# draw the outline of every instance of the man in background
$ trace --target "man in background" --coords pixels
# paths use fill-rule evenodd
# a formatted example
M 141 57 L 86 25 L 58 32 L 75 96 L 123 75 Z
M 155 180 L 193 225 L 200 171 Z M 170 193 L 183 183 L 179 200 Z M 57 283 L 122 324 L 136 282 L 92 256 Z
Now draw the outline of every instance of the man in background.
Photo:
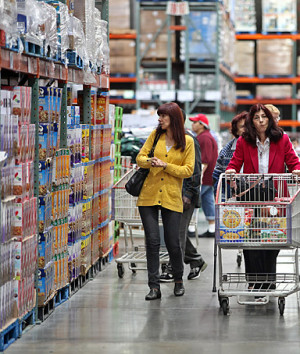
M 193 132 L 197 135 L 197 139 L 199 143 L 201 152 L 202 164 L 202 174 L 201 199 L 201 203 L 202 209 L 208 222 L 208 230 L 198 237 L 215 237 L 215 208 L 213 186 L 213 180 L 212 176 L 216 163 L 218 155 L 218 149 L 216 141 L 213 137 L 210 132 L 209 122 L 207 117 L 203 114 L 198 114 L 196 117 L 189 118 L 192 123 L 192 128 Z

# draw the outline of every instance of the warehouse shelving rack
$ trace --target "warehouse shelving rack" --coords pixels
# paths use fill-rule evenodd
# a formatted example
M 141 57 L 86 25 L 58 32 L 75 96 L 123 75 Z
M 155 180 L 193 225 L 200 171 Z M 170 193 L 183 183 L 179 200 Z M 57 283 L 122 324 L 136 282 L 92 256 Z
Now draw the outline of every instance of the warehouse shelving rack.
M 189 44 L 188 35 L 191 24 L 188 15 L 183 15 L 184 21 L 184 25 L 176 25 L 171 26 L 171 15 L 166 15 L 166 19 L 154 36 L 152 40 L 142 53 L 140 45 L 140 15 L 141 11 L 166 11 L 168 1 L 149 1 L 137 0 L 136 5 L 136 17 L 137 39 L 136 53 L 137 57 L 136 66 L 137 77 L 136 90 L 140 90 L 141 79 L 140 70 L 149 73 L 158 73 L 164 76 L 170 91 L 172 78 L 181 72 L 184 74 L 186 85 L 185 89 L 188 90 L 188 78 L 190 73 L 215 74 L 216 80 L 215 85 L 216 89 L 220 87 L 220 78 L 223 77 L 234 85 L 234 77 L 230 69 L 223 64 L 220 57 L 221 25 L 222 15 L 228 18 L 228 26 L 232 26 L 230 19 L 221 2 L 217 1 L 193 2 L 189 2 L 190 11 L 213 11 L 217 13 L 217 24 L 216 28 L 217 38 L 217 51 L 215 60 L 211 63 L 191 61 L 189 57 Z M 214 113 L 221 117 L 221 120 L 230 121 L 235 111 L 235 106 L 230 107 L 221 104 L 220 101 L 200 101 L 200 99 L 189 102 L 184 102 L 184 108 L 187 114 L 191 114 L 204 107 L 210 107 Z M 144 57 L 150 47 L 164 28 L 167 28 L 167 33 L 168 39 L 167 41 L 168 55 L 165 61 L 153 62 L 145 62 Z M 172 63 L 171 52 L 171 36 L 174 31 L 183 33 L 185 37 L 185 54 L 186 58 L 184 63 L 176 59 L 176 63 Z M 137 100 L 137 108 L 141 107 L 143 101 Z M 154 102 L 158 104 L 162 103 L 158 98 Z
M 297 108 L 300 104 L 300 100 L 297 96 L 297 86 L 300 82 L 300 78 L 297 74 L 297 45 L 300 38 L 300 33 L 294 34 L 285 33 L 277 34 L 266 34 L 258 33 L 254 34 L 248 33 L 244 34 L 236 34 L 236 40 L 252 40 L 256 42 L 258 40 L 287 39 L 291 39 L 293 42 L 292 73 L 292 77 L 257 77 L 259 76 L 249 77 L 239 76 L 234 79 L 238 87 L 243 84 L 245 89 L 246 85 L 252 91 L 255 87 L 256 84 L 292 84 L 292 97 L 289 99 L 243 99 L 241 98 L 236 101 L 238 107 L 244 106 L 247 110 L 252 104 L 261 103 L 265 104 L 270 103 L 276 106 L 291 107 L 289 117 L 284 117 L 288 118 L 290 122 L 288 126 L 293 127 L 299 126 L 295 122 L 297 119 Z
M 110 83 L 111 89 L 117 88 L 118 89 L 128 89 L 129 85 L 135 92 L 135 88 L 137 80 L 136 75 L 132 76 L 120 75 L 115 77 L 113 76 L 110 77 Z M 124 107 L 124 109 L 128 107 L 131 107 L 136 105 L 136 99 L 134 98 L 111 98 L 110 101 L 111 104 L 118 104 Z M 115 33 L 110 33 L 109 38 L 113 40 L 124 39 L 131 39 L 136 40 L 136 33 L 117 33 L 113 32 Z

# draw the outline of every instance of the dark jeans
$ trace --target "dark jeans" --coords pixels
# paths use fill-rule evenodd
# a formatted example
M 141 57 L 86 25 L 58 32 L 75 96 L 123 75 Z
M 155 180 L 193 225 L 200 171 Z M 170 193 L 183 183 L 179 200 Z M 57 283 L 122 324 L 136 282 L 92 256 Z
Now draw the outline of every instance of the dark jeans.
M 179 232 L 181 213 L 173 211 L 157 206 L 140 206 L 139 210 L 145 232 L 148 278 L 148 284 L 150 288 L 160 288 L 159 264 L 160 238 L 158 219 L 159 211 L 160 208 L 164 230 L 164 239 L 169 255 L 175 281 L 181 281 L 183 274 L 183 261 L 179 238 Z
M 276 282 L 276 263 L 279 250 L 243 250 L 245 265 L 246 278 L 249 282 L 249 286 L 254 286 L 255 289 L 264 289 L 268 288 L 270 284 L 268 282 Z M 268 283 L 263 283 L 265 281 Z
M 180 228 L 180 243 L 182 251 L 182 253 L 184 256 L 184 263 L 186 264 L 190 264 L 190 268 L 195 268 L 201 266 L 203 262 L 204 262 L 202 257 L 192 243 L 190 239 L 187 235 L 188 231 L 188 227 L 190 223 L 195 207 L 195 204 L 192 203 L 190 208 L 183 211 L 183 213 L 181 217 Z

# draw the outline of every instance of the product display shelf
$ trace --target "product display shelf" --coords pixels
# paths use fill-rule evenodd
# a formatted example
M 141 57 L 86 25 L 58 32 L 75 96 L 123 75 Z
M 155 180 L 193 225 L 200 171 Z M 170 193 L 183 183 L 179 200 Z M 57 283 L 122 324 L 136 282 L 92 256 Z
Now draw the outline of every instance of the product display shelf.
M 146 16 L 152 12 L 155 20 L 156 13 L 166 14 L 167 2 L 150 2 L 136 1 L 137 48 L 137 79 L 136 88 L 138 93 L 143 92 L 137 96 L 137 108 L 155 103 L 160 104 L 167 101 L 176 100 L 181 103 L 187 114 L 193 114 L 201 109 L 207 113 L 216 114 L 223 120 L 231 120 L 235 107 L 235 89 L 234 76 L 231 70 L 231 59 L 225 56 L 220 49 L 223 42 L 221 41 L 222 31 L 226 31 L 232 39 L 234 35 L 231 19 L 221 2 L 189 2 L 189 14 L 181 16 L 163 15 L 157 16 L 157 26 L 152 30 L 151 39 L 146 45 L 142 44 L 144 40 L 143 33 L 146 33 L 145 20 Z M 151 61 L 147 58 L 151 55 L 151 46 L 155 45 L 160 38 L 165 40 L 166 56 L 164 60 Z M 207 44 L 203 39 L 193 43 L 191 38 L 201 31 L 196 20 L 199 16 L 205 25 L 210 18 L 213 24 L 211 32 L 207 32 Z M 204 90 L 197 88 L 194 81 L 202 77 L 213 77 L 211 87 L 206 86 Z M 206 52 L 201 53 L 201 48 L 213 46 L 214 54 L 212 55 Z M 178 47 L 174 53 L 174 39 L 180 40 L 181 51 Z M 157 78 L 157 89 L 150 88 L 155 79 L 151 81 L 151 77 Z M 215 42 L 210 38 L 210 34 L 215 38 Z M 210 91 L 211 96 L 207 95 L 205 91 Z M 203 31 L 208 31 L 208 24 Z M 144 73 L 145 81 L 140 73 Z M 150 82 L 148 88 L 147 84 L 146 79 Z M 160 86 L 163 81 L 165 86 Z M 174 81 L 174 77 L 180 78 Z
M 300 78 L 297 74 L 297 52 L 298 42 L 300 39 L 300 33 L 281 33 L 277 34 L 275 33 L 269 34 L 257 33 L 255 34 L 236 34 L 236 40 L 241 42 L 246 41 L 254 41 L 255 45 L 254 56 L 255 66 L 257 70 L 257 61 L 258 41 L 263 40 L 267 41 L 282 40 L 291 40 L 293 44 L 291 52 L 291 72 L 287 75 L 257 75 L 255 71 L 253 76 L 236 76 L 234 80 L 237 85 L 237 89 L 246 90 L 250 92 L 252 97 L 258 97 L 256 98 L 246 98 L 238 97 L 236 102 L 239 110 L 247 109 L 252 105 L 257 103 L 268 104 L 272 104 L 278 107 L 281 111 L 283 120 L 286 116 L 292 118 L 292 121 L 297 120 L 297 111 L 300 104 L 297 93 L 298 86 L 300 82 Z M 269 92 L 270 98 L 263 98 L 256 94 L 257 85 L 266 85 L 264 84 L 279 85 L 290 85 L 291 89 L 288 97 L 272 97 L 272 88 L 270 87 Z M 294 129 L 297 125 L 289 125 Z
M 34 180 L 34 195 L 36 199 L 39 195 L 39 129 L 40 125 L 38 103 L 39 105 L 39 83 L 40 79 L 47 80 L 50 82 L 57 80 L 59 86 L 62 90 L 62 99 L 60 129 L 60 138 L 59 148 L 63 149 L 67 149 L 66 121 L 67 110 L 66 95 L 67 83 L 75 83 L 83 85 L 88 90 L 94 87 L 99 87 L 108 90 L 109 86 L 109 76 L 92 73 L 88 76 L 81 70 L 74 68 L 69 68 L 60 63 L 58 63 L 42 58 L 25 54 L 21 54 L 7 48 L 0 47 L 0 77 L 19 77 L 18 81 L 24 83 L 28 82 L 28 87 L 31 87 L 31 116 L 30 121 L 31 125 L 35 126 L 35 137 Z M 65 285 L 54 291 L 52 290 L 50 296 L 43 303 L 41 307 L 35 306 L 26 313 L 22 312 L 22 316 L 18 319 L 4 325 L 1 321 L 0 337 L 1 341 L 1 349 L 4 349 L 23 333 L 23 331 L 27 325 L 34 325 L 36 319 L 44 320 L 53 312 L 56 306 L 69 298 L 69 293 Z M 36 219 L 38 219 L 38 205 L 36 200 L 36 208 L 31 210 L 36 210 Z M 38 280 L 39 274 L 37 274 L 35 288 L 38 289 Z M 87 110 L 88 100 L 84 104 L 84 109 Z M 34 301 L 38 305 L 38 296 Z M 35 241 L 35 246 L 37 249 L 37 241 Z M 27 243 L 27 237 L 23 240 Z M 35 265 L 36 261 L 30 264 Z M 16 312 L 13 316 L 18 316 Z

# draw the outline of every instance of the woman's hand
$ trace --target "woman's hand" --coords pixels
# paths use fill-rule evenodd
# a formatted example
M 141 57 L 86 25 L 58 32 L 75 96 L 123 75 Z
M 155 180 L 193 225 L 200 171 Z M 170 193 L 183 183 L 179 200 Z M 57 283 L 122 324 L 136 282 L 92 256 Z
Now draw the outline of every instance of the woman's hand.
M 166 168 L 167 164 L 168 163 L 164 162 L 156 157 L 152 157 L 150 160 L 152 168 L 153 167 L 161 167 Z
M 236 174 L 236 170 L 234 169 L 229 169 L 224 172 L 227 174 Z
M 292 174 L 296 175 L 296 176 L 300 177 L 300 170 L 295 170 L 291 172 L 293 173 Z

